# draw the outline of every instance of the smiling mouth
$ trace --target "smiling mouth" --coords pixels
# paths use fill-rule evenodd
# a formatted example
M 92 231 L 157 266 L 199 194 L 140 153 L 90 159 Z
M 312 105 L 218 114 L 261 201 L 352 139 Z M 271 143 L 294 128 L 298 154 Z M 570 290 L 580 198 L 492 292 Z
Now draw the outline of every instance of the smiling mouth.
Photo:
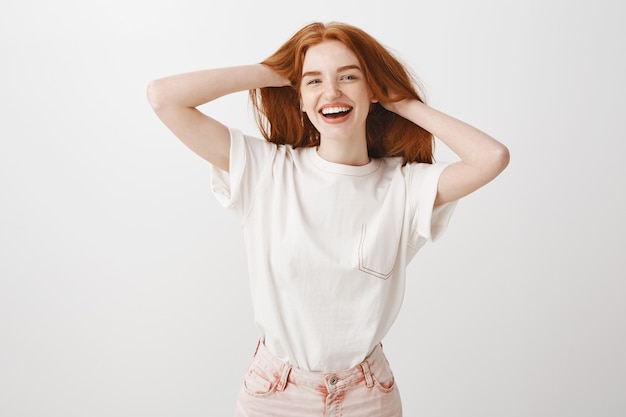
M 345 107 L 341 106 L 343 107 L 328 107 L 321 110 L 320 112 L 324 117 L 329 118 L 336 118 L 341 117 L 346 115 L 352 111 L 352 107 Z

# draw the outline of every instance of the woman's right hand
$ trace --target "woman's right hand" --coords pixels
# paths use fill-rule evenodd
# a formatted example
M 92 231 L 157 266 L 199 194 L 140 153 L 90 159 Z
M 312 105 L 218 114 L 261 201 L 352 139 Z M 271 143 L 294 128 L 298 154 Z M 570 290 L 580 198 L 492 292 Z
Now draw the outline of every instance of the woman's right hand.
M 268 85 L 258 87 L 258 88 L 267 87 L 280 87 L 291 86 L 292 84 L 288 78 L 284 77 L 277 72 L 272 69 L 268 66 L 264 64 L 259 64 L 270 72 L 269 77 L 269 81 Z
M 215 119 L 199 111 L 196 107 L 226 95 L 237 92 L 266 87 L 279 87 L 291 85 L 290 81 L 262 63 L 242 66 L 217 68 L 175 75 L 150 82 L 147 93 L 149 102 L 160 119 L 184 144 L 197 154 L 218 168 L 229 171 L 230 133 L 227 127 Z

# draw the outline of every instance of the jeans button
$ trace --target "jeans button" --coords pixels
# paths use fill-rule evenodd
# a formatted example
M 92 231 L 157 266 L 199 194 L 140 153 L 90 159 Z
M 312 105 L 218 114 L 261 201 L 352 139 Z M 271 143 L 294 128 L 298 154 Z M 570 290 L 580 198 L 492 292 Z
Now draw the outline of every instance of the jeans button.
M 338 378 L 336 376 L 332 376 L 334 377 L 331 377 L 329 381 L 330 385 L 334 385 L 333 386 L 338 382 Z

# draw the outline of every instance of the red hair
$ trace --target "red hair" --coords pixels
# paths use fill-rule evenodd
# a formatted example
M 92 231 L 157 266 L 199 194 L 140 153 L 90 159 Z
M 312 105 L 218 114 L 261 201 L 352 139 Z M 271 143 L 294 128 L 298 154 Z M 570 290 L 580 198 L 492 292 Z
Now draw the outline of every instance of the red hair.
M 308 48 L 328 40 L 336 40 L 341 42 L 354 52 L 360 63 L 366 80 L 376 100 L 383 103 L 398 101 L 409 98 L 424 101 L 418 92 L 417 83 L 405 66 L 374 38 L 359 28 L 343 23 L 333 22 L 326 24 L 317 22 L 306 25 L 299 30 L 271 56 L 261 62 L 291 81 L 291 86 L 262 88 L 249 91 L 256 120 L 262 134 L 268 141 L 278 144 L 288 144 L 296 147 L 319 146 L 321 136 L 300 108 L 300 86 L 304 59 Z M 375 158 L 401 156 L 405 162 L 420 162 L 433 163 L 433 136 L 429 132 L 396 114 L 387 110 L 379 103 L 373 103 L 366 121 L 366 134 L 369 157 Z

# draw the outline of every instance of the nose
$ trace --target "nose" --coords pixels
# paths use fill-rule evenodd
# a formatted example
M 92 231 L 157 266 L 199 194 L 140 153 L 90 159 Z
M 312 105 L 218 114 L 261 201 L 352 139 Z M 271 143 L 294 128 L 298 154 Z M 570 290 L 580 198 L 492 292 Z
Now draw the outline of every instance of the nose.
M 337 98 L 342 94 L 338 84 L 336 81 L 328 81 L 330 82 L 326 82 L 325 87 L 324 94 L 326 99 L 329 100 L 333 100 Z

